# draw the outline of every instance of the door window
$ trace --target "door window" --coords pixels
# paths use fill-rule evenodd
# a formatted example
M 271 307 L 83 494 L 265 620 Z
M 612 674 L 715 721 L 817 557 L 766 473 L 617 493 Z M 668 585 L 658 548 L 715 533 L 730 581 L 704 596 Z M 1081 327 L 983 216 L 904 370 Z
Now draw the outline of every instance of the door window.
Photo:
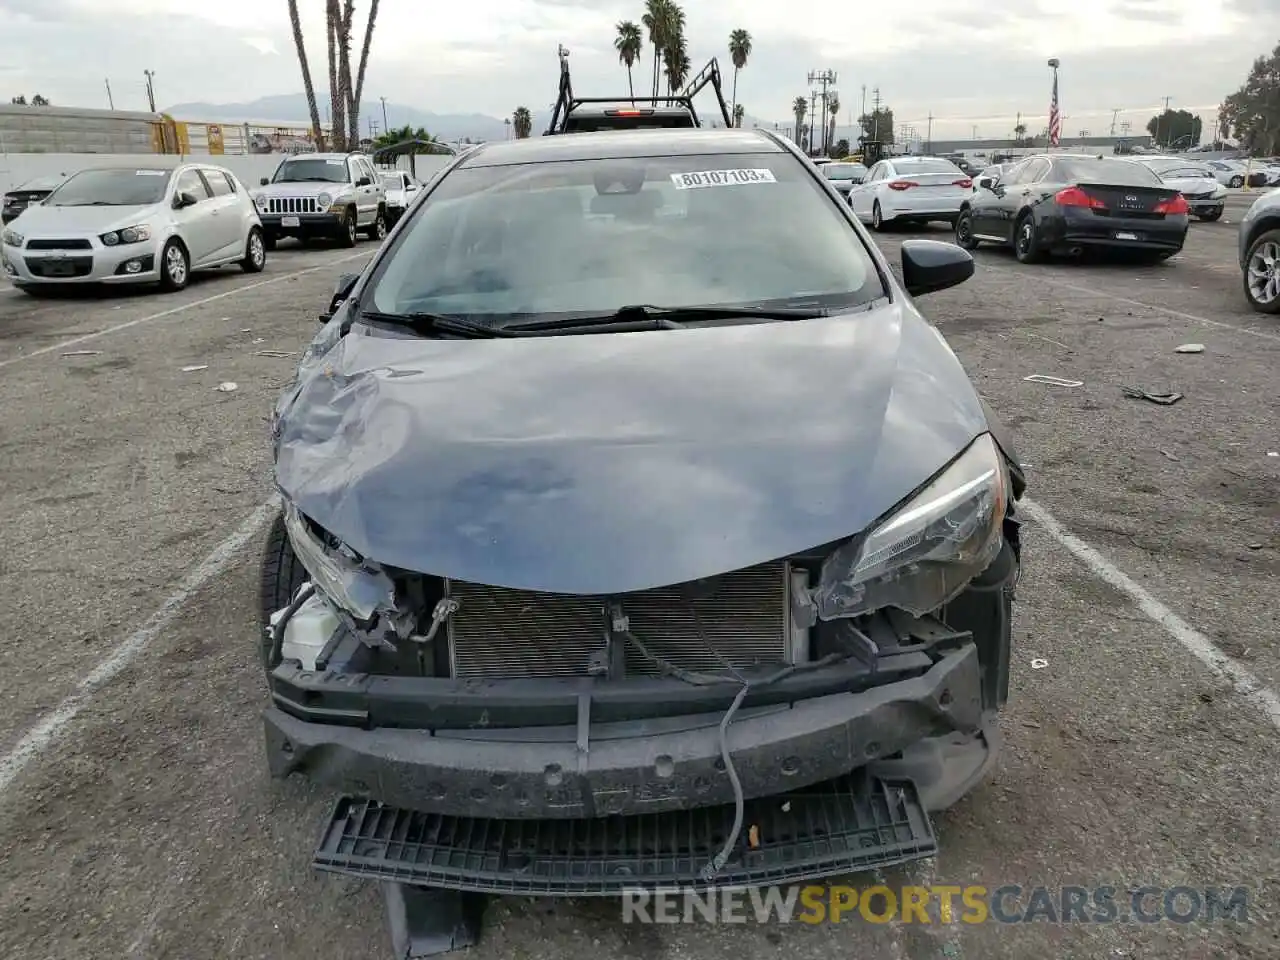
M 209 198 L 211 194 L 204 180 L 197 170 L 189 169 L 180 174 L 175 185 L 175 196 L 184 193 L 188 193 L 195 197 L 199 202 Z

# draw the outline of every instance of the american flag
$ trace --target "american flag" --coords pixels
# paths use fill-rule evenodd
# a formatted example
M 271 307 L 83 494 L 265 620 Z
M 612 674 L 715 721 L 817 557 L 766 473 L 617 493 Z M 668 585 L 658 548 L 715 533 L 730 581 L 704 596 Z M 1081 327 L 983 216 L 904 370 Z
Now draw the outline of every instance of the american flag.
M 1062 120 L 1059 109 L 1058 84 L 1057 74 L 1055 70 L 1053 79 L 1052 96 L 1049 117 L 1049 143 L 1051 147 L 1058 147 L 1060 143 Z

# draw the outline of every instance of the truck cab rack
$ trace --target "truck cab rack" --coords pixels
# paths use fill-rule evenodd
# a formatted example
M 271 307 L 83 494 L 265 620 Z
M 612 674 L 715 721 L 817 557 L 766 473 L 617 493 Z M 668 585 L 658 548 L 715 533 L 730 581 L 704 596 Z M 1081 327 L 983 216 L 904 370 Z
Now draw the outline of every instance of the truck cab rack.
M 714 88 L 725 127 L 734 125 L 722 91 L 721 76 L 717 61 L 713 58 L 679 94 L 637 97 L 629 95 L 610 97 L 576 97 L 573 90 L 567 49 L 560 45 L 558 52 L 560 73 L 558 94 L 549 126 L 544 135 L 647 128 L 702 128 L 693 100 L 708 84 Z

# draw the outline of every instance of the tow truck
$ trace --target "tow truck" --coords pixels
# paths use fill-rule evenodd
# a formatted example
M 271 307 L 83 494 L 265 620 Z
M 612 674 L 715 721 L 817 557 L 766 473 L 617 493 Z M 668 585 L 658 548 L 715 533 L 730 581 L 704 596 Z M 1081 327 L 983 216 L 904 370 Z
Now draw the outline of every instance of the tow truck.
M 576 97 L 573 92 L 567 49 L 562 46 L 558 50 L 560 71 L 559 91 L 549 126 L 544 135 L 645 128 L 702 128 L 693 100 L 709 84 L 715 92 L 725 127 L 734 127 L 729 108 L 724 98 L 718 61 L 714 58 L 689 82 L 681 93 L 665 96 Z

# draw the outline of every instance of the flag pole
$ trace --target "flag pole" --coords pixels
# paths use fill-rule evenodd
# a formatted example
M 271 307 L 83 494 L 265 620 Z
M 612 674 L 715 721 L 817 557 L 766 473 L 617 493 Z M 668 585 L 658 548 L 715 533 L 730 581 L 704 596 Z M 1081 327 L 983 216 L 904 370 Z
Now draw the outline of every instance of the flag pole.
M 1061 61 L 1057 58 L 1051 58 L 1047 62 L 1053 73 L 1051 100 L 1049 119 L 1049 141 L 1047 145 L 1049 149 L 1056 149 L 1060 147 L 1061 131 L 1061 122 L 1058 85 L 1058 69 Z

